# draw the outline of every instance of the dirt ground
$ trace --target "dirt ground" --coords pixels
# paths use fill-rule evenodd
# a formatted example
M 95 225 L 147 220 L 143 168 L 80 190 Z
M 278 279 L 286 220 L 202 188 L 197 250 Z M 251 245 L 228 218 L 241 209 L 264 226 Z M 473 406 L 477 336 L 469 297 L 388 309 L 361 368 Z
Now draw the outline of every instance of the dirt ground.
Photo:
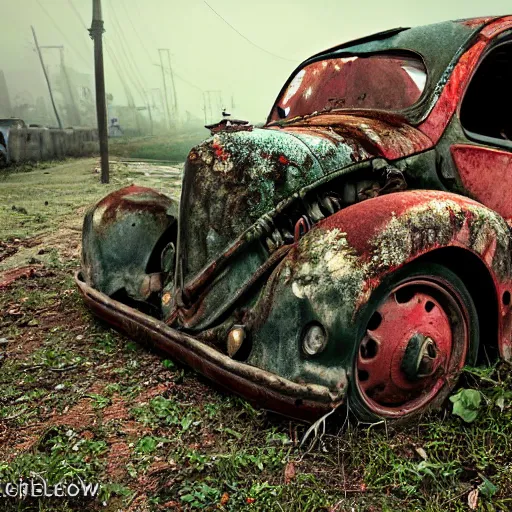
M 100 497 L 93 499 L 10 500 L 0 497 L 0 510 L 66 511 L 71 510 L 144 511 L 162 510 L 371 511 L 512 510 L 512 398 L 510 368 L 502 363 L 489 369 L 468 369 L 461 385 L 481 390 L 482 401 L 476 421 L 470 424 L 451 414 L 451 406 L 410 426 L 380 425 L 372 428 L 345 424 L 343 415 L 330 422 L 324 435 L 299 445 L 308 427 L 267 413 L 233 396 L 221 392 L 192 371 L 124 337 L 92 317 L 81 302 L 72 278 L 79 265 L 81 224 L 85 209 L 110 191 L 133 182 L 153 187 L 178 199 L 182 166 L 115 161 L 112 166 L 112 184 L 100 186 L 97 160 L 83 159 L 22 169 L 0 176 L 0 484 L 41 475 L 51 484 L 81 480 L 100 484 Z

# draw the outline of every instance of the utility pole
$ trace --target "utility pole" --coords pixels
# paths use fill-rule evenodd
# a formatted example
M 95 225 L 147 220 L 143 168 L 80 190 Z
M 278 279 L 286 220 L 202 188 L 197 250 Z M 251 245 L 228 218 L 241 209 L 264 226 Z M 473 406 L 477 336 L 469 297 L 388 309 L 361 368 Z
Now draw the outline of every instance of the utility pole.
M 150 130 L 152 137 L 154 134 L 154 129 L 152 113 L 151 107 L 149 99 L 148 100 L 147 107 L 149 116 L 150 126 Z
M 202 96 L 203 94 L 203 108 L 205 120 L 205 125 L 209 124 L 208 123 L 207 115 L 206 100 L 206 95 L 204 91 L 203 90 Z
M 11 117 L 13 114 L 12 106 L 9 93 L 8 87 L 5 78 L 4 72 L 0 69 L 0 115 L 7 117 Z
M 59 128 L 61 129 L 63 128 L 61 120 L 57 110 L 53 95 L 53 93 L 47 71 L 45 66 L 40 47 L 39 46 L 37 38 L 34 27 L 31 27 L 34 39 L 35 44 L 43 71 L 48 88 L 51 101 L 56 118 L 58 123 Z
M 107 112 L 105 86 L 103 55 L 103 43 L 104 23 L 102 17 L 101 0 L 93 0 L 93 16 L 91 28 L 89 31 L 91 37 L 94 41 L 95 70 L 96 88 L 96 95 L 97 117 L 100 147 L 101 163 L 101 183 L 109 184 L 109 165 L 108 142 Z
M 72 125 L 79 126 L 81 125 L 80 113 L 78 107 L 76 103 L 75 97 L 67 69 L 65 65 L 64 51 L 65 47 L 61 45 L 59 46 L 40 46 L 40 49 L 58 49 L 60 52 L 60 59 L 61 73 L 65 81 L 68 94 L 71 113 L 68 120 Z
M 171 76 L 171 80 L 173 91 L 174 110 L 174 114 L 175 124 L 178 120 L 178 106 L 176 89 L 175 85 L 174 76 L 173 70 L 171 62 L 170 51 L 168 48 L 166 51 L 167 52 L 168 62 L 170 72 Z
M 168 92 L 166 78 L 165 73 L 165 69 L 163 63 L 162 52 L 166 51 L 163 49 L 159 49 L 160 65 L 162 72 L 164 91 L 165 97 L 166 111 L 169 128 L 172 129 L 172 124 L 169 103 Z

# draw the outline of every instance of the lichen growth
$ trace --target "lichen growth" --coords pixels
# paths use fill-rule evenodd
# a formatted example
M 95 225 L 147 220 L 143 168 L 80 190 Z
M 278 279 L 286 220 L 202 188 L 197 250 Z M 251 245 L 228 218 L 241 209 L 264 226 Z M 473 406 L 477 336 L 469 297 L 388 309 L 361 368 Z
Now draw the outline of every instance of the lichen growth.
M 307 298 L 312 305 L 322 311 L 321 315 L 327 324 L 334 322 L 338 312 L 336 306 L 332 301 L 336 299 L 338 307 L 344 302 L 349 303 L 356 298 L 362 291 L 366 269 L 364 263 L 362 266 L 359 258 L 347 241 L 346 234 L 336 228 L 331 230 L 316 229 L 300 241 L 298 248 L 297 260 L 290 262 L 291 267 L 292 291 L 297 298 Z
M 510 276 L 509 251 L 509 235 L 507 225 L 498 215 L 485 207 L 471 204 L 460 204 L 456 201 L 434 199 L 411 209 L 401 215 L 394 215 L 384 228 L 370 240 L 368 255 L 357 254 L 351 247 L 345 234 L 338 228 L 325 230 L 320 227 L 311 231 L 299 244 L 296 257 L 290 264 L 289 279 L 292 283 L 292 290 L 297 298 L 306 298 L 330 317 L 328 310 L 336 310 L 333 304 L 325 301 L 332 300 L 332 291 L 339 297 L 338 308 L 341 303 L 357 305 L 366 302 L 372 290 L 378 283 L 375 278 L 406 264 L 420 255 L 435 249 L 451 245 L 458 240 L 461 244 L 465 237 L 468 249 L 482 255 L 496 242 L 496 249 L 493 255 L 492 266 L 498 276 Z M 467 236 L 462 236 L 463 230 L 467 230 Z

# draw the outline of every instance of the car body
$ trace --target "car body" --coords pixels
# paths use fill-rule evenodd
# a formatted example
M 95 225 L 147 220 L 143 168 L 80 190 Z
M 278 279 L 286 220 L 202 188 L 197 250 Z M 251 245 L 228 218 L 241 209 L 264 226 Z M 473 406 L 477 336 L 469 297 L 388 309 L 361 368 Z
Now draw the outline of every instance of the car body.
M 23 129 L 27 127 L 25 123 L 22 119 L 16 118 L 5 118 L 0 120 L 0 167 L 7 166 L 11 161 L 9 150 L 9 137 L 11 129 Z
M 507 93 L 512 71 L 512 16 L 453 21 L 409 29 L 395 29 L 327 50 L 303 62 L 284 86 L 263 129 L 239 121 L 224 121 L 210 127 L 214 136 L 190 151 L 185 167 L 180 205 L 151 189 L 131 186 L 110 194 L 89 211 L 84 222 L 82 271 L 75 278 L 86 302 L 95 313 L 134 338 L 149 341 L 226 388 L 264 407 L 295 418 L 314 419 L 345 404 L 360 421 L 408 418 L 442 402 L 454 387 L 463 365 L 476 363 L 480 354 L 499 354 L 508 361 L 512 355 L 512 280 L 510 230 L 512 219 L 512 142 L 511 98 Z

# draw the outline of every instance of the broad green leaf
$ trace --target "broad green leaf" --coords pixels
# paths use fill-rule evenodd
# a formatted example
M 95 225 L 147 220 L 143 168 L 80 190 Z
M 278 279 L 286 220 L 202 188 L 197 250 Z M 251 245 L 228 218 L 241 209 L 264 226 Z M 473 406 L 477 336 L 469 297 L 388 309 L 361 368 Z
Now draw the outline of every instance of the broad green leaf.
M 465 422 L 470 423 L 474 421 L 478 416 L 478 412 L 481 402 L 481 394 L 479 391 L 470 389 L 463 389 L 449 399 L 453 404 L 453 414 L 462 418 Z
M 498 489 L 496 485 L 495 485 L 489 480 L 484 476 L 482 474 L 478 475 L 481 477 L 483 481 L 478 487 L 479 490 L 482 495 L 489 498 L 492 498 L 497 491 Z

